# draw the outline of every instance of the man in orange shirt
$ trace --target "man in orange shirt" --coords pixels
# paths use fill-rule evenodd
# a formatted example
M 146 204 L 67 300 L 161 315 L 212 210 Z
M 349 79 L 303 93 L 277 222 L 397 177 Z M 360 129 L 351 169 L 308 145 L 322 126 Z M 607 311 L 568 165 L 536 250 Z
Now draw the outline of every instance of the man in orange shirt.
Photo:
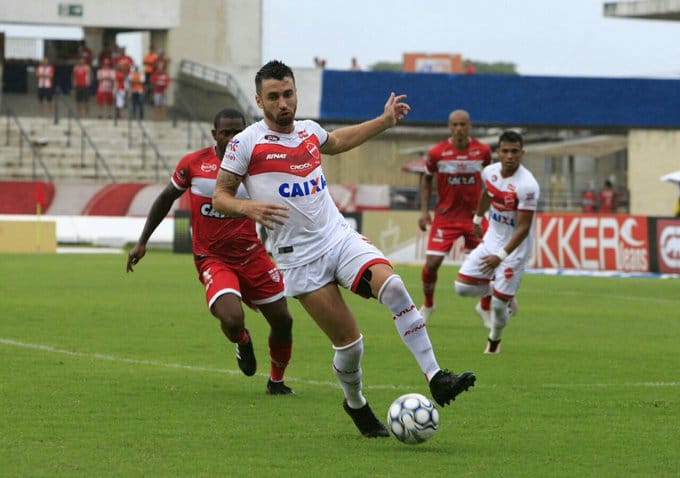
M 156 52 L 155 47 L 152 43 L 149 47 L 149 51 L 143 58 L 143 66 L 145 77 L 145 95 L 148 102 L 151 103 L 152 97 L 152 89 L 151 78 L 155 71 L 155 65 L 158 59 L 158 55 Z
M 131 96 L 132 117 L 142 120 L 144 115 L 143 113 L 144 93 L 144 74 L 140 71 L 139 66 L 133 65 L 129 77 Z

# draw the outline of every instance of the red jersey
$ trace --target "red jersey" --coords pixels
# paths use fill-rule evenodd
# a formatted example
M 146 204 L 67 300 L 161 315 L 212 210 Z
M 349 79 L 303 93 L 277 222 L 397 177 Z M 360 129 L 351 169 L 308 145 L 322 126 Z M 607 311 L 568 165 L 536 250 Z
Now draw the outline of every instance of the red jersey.
M 186 154 L 179 162 L 171 178 L 172 185 L 181 190 L 189 190 L 190 198 L 193 254 L 218 257 L 226 263 L 238 264 L 249 260 L 252 253 L 261 243 L 256 231 L 255 222 L 247 217 L 239 218 L 226 217 L 212 208 L 212 196 L 222 159 L 217 156 L 214 147 L 208 147 Z
M 171 81 L 170 75 L 165 72 L 154 72 L 151 77 L 150 80 L 153 86 L 153 93 L 164 93 L 169 85 Z
M 89 87 L 91 80 L 91 70 L 89 66 L 85 64 L 78 64 L 73 67 L 73 80 L 74 86 L 82 88 Z
M 112 68 L 103 66 L 97 72 L 97 78 L 98 82 L 97 89 L 97 93 L 112 93 L 114 89 L 114 85 L 116 74 Z
M 604 213 L 612 213 L 616 212 L 616 194 L 614 190 L 610 188 L 606 188 L 601 190 L 599 194 L 599 199 L 600 203 L 599 212 Z
M 435 219 L 439 216 L 445 217 L 446 221 L 451 223 L 470 222 L 477 208 L 482 186 L 480 174 L 483 168 L 491 163 L 491 150 L 489 146 L 470 136 L 467 148 L 459 150 L 454 146 L 449 138 L 438 143 L 429 150 L 425 166 L 426 174 L 436 174 L 438 190 L 438 199 L 435 209 Z

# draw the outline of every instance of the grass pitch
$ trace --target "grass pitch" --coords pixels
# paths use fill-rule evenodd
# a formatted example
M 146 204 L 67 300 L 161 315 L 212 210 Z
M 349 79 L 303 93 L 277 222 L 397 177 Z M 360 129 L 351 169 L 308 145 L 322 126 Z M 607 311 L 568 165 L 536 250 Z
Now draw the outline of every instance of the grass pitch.
M 675 477 L 680 475 L 680 285 L 678 279 L 604 278 L 526 275 L 520 291 L 520 313 L 509 322 L 500 356 L 482 355 L 487 333 L 473 309 L 475 301 L 454 296 L 451 285 L 456 268 L 442 267 L 436 298 L 437 307 L 428 327 L 441 367 L 475 370 L 478 385 L 441 411 L 441 428 L 430 441 L 413 447 L 391 439 L 371 440 L 361 437 L 341 408 L 342 395 L 331 369 L 331 345 L 295 300 L 288 302 L 295 318 L 293 358 L 285 381 L 297 391 L 297 397 L 273 397 L 264 394 L 268 370 L 267 329 L 264 318 L 248 310 L 246 322 L 253 335 L 260 368 L 254 377 L 244 377 L 237 368 L 234 351 L 207 310 L 190 256 L 151 251 L 132 274 L 125 274 L 125 255 L 0 255 L 0 474 L 4 477 L 57 476 L 240 477 L 267 476 L 384 477 L 398 476 L 609 477 Z M 430 393 L 413 357 L 399 339 L 388 313 L 379 303 L 346 294 L 360 321 L 365 338 L 364 375 L 366 397 L 381 419 L 393 399 L 406 392 Z M 420 267 L 397 268 L 420 306 Z

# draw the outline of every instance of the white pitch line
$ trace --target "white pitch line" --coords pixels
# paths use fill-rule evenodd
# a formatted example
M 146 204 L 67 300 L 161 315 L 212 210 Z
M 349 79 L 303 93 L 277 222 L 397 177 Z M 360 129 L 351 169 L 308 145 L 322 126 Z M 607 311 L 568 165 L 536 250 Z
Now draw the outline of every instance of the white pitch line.
M 130 358 L 107 354 L 82 352 L 64 349 L 48 345 L 22 342 L 5 338 L 0 338 L 0 344 L 10 346 L 76 357 L 103 360 L 115 362 L 175 369 L 234 375 L 241 375 L 241 371 L 167 362 Z M 647 387 L 651 388 L 666 387 L 680 387 L 680 382 L 663 382 L 656 381 L 652 382 L 614 383 L 600 383 L 538 384 L 539 388 L 567 388 L 588 387 L 592 388 Z M 292 382 L 299 382 L 311 385 L 339 387 L 338 382 L 308 380 L 286 376 Z M 372 389 L 385 389 L 394 390 L 404 388 L 405 386 L 386 385 L 372 385 L 365 387 Z M 516 388 L 529 388 L 533 386 L 513 383 L 506 385 Z M 487 385 L 480 385 L 484 388 L 495 388 L 504 386 L 506 384 L 491 384 Z M 269 377 L 265 374 L 255 374 L 262 377 Z

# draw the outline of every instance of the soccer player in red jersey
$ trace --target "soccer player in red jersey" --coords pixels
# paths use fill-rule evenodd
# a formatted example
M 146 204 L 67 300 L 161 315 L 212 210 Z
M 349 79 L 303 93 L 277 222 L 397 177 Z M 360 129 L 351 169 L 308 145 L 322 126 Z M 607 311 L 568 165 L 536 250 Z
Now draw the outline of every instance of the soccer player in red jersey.
M 450 252 L 455 241 L 460 237 L 464 238 L 466 250 L 473 250 L 479 243 L 479 238 L 474 235 L 472 219 L 475 213 L 481 190 L 481 170 L 491 163 L 491 150 L 488 145 L 469 135 L 471 124 L 469 112 L 462 110 L 454 110 L 449 114 L 448 123 L 451 136 L 432 147 L 427 154 L 426 170 L 421 183 L 421 213 L 418 223 L 420 229 L 425 232 L 429 226 L 426 260 L 421 273 L 424 296 L 424 303 L 420 311 L 426 321 L 434 310 L 434 295 L 439 269 L 446 255 Z M 432 195 L 432 179 L 435 175 L 437 180 L 438 199 L 434 209 L 434 221 L 430 214 L 429 207 Z
M 212 314 L 220 321 L 221 329 L 228 340 L 236 344 L 238 366 L 246 376 L 253 376 L 256 371 L 256 360 L 250 335 L 245 326 L 242 301 L 255 310 L 260 310 L 271 327 L 269 339 L 270 359 L 270 376 L 266 388 L 268 394 L 285 395 L 294 393 L 283 381 L 285 369 L 291 357 L 292 343 L 292 318 L 287 308 L 282 275 L 272 261 L 256 232 L 255 221 L 246 217 L 226 216 L 214 210 L 211 202 L 217 176 L 226 146 L 233 136 L 245 128 L 245 119 L 241 113 L 232 109 L 225 109 L 216 114 L 212 134 L 217 144 L 185 155 L 179 162 L 169 183 L 154 201 L 137 244 L 130 251 L 127 261 L 127 271 L 132 272 L 134 267 L 145 255 L 147 242 L 156 228 L 169 211 L 174 201 L 189 189 L 191 208 L 192 246 L 198 277 L 205 287 L 207 304 Z

